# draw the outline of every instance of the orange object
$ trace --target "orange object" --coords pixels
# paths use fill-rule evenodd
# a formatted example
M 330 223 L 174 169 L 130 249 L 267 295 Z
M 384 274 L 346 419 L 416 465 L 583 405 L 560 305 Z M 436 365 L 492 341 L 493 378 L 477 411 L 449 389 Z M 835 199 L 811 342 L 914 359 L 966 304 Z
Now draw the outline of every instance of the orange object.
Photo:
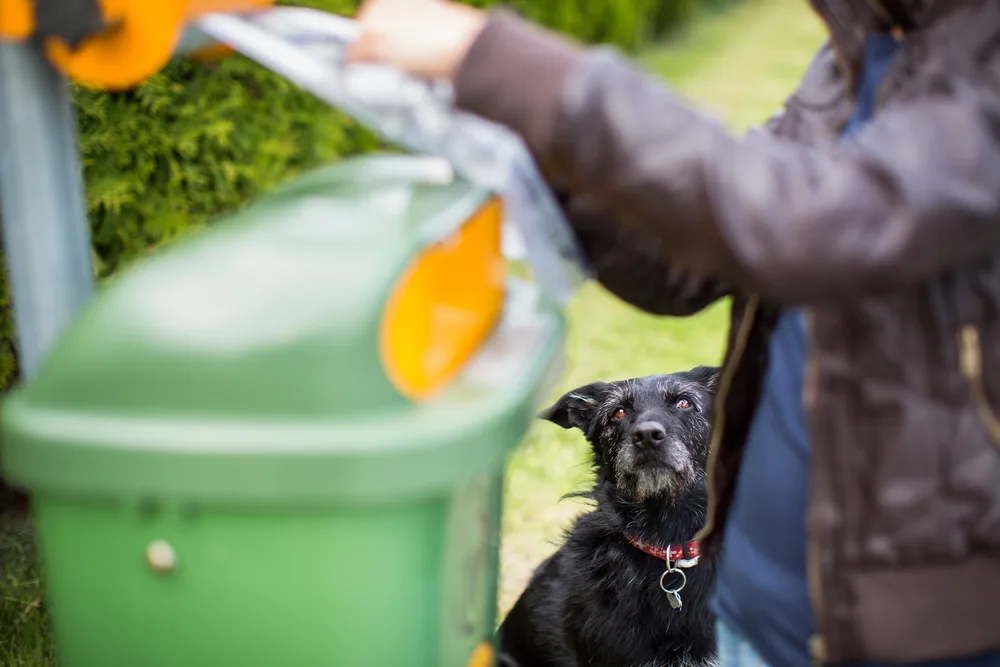
M 495 653 L 493 647 L 487 640 L 477 645 L 472 654 L 467 664 L 467 667 L 493 667 L 495 659 Z
M 108 28 L 100 34 L 87 38 L 74 52 L 63 39 L 52 37 L 46 39 L 46 50 L 49 58 L 58 69 L 78 83 L 95 88 L 121 90 L 133 87 L 160 71 L 169 61 L 186 24 L 205 13 L 242 11 L 272 5 L 275 0 L 100 0 Z
M 191 52 L 186 55 L 190 59 L 205 62 L 215 61 L 235 53 L 232 48 L 224 44 L 219 43 L 204 47 Z
M 505 263 L 501 251 L 502 203 L 497 197 L 488 200 L 453 236 L 421 252 L 403 273 L 389 298 L 380 326 L 380 351 L 383 365 L 390 380 L 403 395 L 415 400 L 424 398 L 441 388 L 455 376 L 488 336 L 499 318 L 504 302 Z
M 34 29 L 34 4 L 32 0 L 0 0 L 0 38 L 10 40 L 23 40 L 30 36 Z

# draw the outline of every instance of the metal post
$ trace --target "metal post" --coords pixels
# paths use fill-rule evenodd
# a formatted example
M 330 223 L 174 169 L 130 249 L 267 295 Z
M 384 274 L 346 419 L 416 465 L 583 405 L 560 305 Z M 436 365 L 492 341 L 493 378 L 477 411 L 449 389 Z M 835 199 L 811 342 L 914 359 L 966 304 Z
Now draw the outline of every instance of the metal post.
M 31 377 L 65 326 L 94 292 L 93 268 L 75 120 L 65 79 L 48 64 L 37 41 L 25 43 L 0 43 L 0 215 L 10 291 L 18 340 L 19 363 L 22 377 Z

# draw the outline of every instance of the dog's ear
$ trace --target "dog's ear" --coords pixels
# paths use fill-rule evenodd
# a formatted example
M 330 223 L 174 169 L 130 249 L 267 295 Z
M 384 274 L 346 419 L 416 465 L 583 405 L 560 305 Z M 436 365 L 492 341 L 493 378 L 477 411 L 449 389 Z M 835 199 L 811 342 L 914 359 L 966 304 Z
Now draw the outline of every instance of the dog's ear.
M 539 414 L 540 418 L 550 421 L 566 429 L 575 427 L 585 432 L 604 397 L 611 385 L 604 382 L 595 382 L 588 385 L 584 385 L 565 394 L 551 406 Z
M 717 386 L 721 370 L 719 367 L 711 366 L 697 366 L 689 372 L 693 379 L 700 384 L 707 388 L 710 392 L 714 392 Z

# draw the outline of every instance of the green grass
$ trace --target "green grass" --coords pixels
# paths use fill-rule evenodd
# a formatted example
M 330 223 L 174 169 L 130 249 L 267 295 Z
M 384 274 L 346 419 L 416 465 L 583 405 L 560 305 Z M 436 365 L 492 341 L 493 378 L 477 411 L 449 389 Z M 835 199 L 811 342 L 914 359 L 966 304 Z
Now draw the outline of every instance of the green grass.
M 672 39 L 670 45 L 646 51 L 639 63 L 662 76 L 689 98 L 740 130 L 768 118 L 793 86 L 822 38 L 822 29 L 800 0 L 748 0 L 737 8 L 696 21 L 687 32 Z M 721 303 L 696 317 L 680 319 L 650 317 L 617 301 L 595 285 L 583 290 L 569 309 L 571 328 L 568 344 L 568 367 L 556 394 L 596 379 L 614 379 L 682 369 L 719 361 L 726 322 L 726 305 Z M 559 500 L 566 493 L 581 489 L 588 483 L 587 452 L 581 437 L 548 424 L 538 423 L 512 459 L 509 468 L 504 523 L 500 607 L 503 612 L 513 603 L 535 566 L 553 550 L 570 519 L 584 507 L 579 501 Z M 37 567 L 27 525 L 0 517 L 0 667 L 43 667 L 53 664 Z
M 0 517 L 0 667 L 41 667 L 53 664 L 52 651 L 47 630 L 47 617 L 43 609 L 40 574 L 36 564 L 35 551 L 28 526 L 22 521 L 6 517 Z

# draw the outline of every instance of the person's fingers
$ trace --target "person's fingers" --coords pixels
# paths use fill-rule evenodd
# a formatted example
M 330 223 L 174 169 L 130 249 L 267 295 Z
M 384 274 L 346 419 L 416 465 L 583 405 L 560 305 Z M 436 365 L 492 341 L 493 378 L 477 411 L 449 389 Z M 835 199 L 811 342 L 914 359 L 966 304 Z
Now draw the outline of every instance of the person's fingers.
M 360 36 L 347 50 L 347 61 L 351 63 L 380 62 L 397 67 L 411 74 L 426 78 L 449 78 L 485 21 L 483 13 L 469 7 L 440 0 L 364 0 L 356 16 L 360 29 Z
M 379 60 L 387 55 L 383 47 L 385 43 L 384 36 L 386 30 L 392 31 L 394 27 L 394 21 L 398 21 L 401 10 L 405 13 L 405 7 L 400 6 L 400 0 L 364 0 L 354 18 L 361 27 L 360 37 L 348 48 L 348 62 L 365 62 Z
M 371 25 L 372 21 L 372 14 L 378 9 L 378 0 L 365 0 L 356 13 L 354 19 L 359 24 L 360 30 L 359 36 L 350 46 L 348 50 L 348 62 L 356 62 L 371 59 L 372 55 L 371 39 L 373 30 Z
M 364 23 L 371 13 L 377 4 L 377 0 L 365 0 L 360 6 L 353 17 L 358 23 Z
M 391 20 L 393 16 L 404 16 L 413 9 L 411 5 L 415 0 L 364 0 L 355 15 L 355 20 L 364 23 L 376 23 L 387 20 Z M 422 0 L 424 4 L 428 0 Z
M 379 59 L 381 39 L 378 34 L 370 31 L 365 31 L 347 48 L 347 62 L 352 63 L 371 62 Z

